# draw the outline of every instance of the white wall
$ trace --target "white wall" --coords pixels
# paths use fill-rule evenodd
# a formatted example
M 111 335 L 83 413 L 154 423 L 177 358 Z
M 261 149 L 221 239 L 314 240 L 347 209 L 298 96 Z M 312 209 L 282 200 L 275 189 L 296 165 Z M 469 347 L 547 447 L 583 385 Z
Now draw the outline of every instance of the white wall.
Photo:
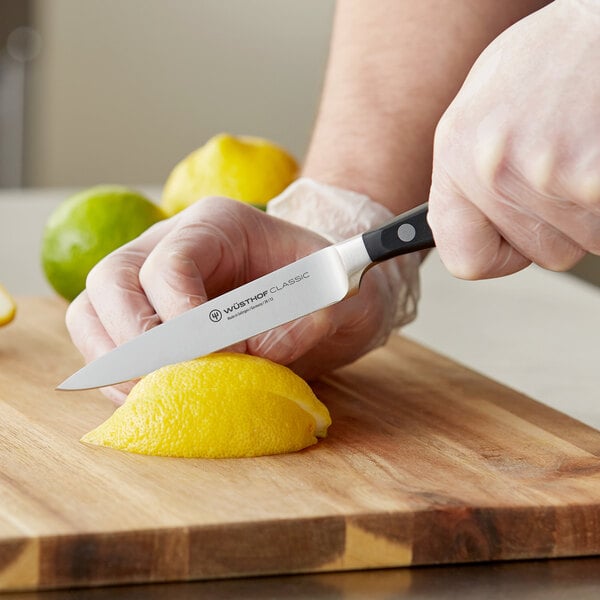
M 307 145 L 316 109 L 327 55 L 334 0 L 32 0 L 33 24 L 43 39 L 42 53 L 29 66 L 26 112 L 25 186 L 86 186 L 101 183 L 162 184 L 176 162 L 219 131 L 253 134 L 275 139 L 301 159 Z M 600 286 L 600 258 L 589 256 L 572 271 Z
M 334 0 L 33 0 L 33 24 L 44 40 L 41 54 L 31 66 L 28 91 L 25 183 L 30 186 L 74 186 L 111 182 L 138 184 L 161 184 L 177 161 L 217 132 L 246 133 L 272 138 L 301 158 L 307 144 L 318 101 L 327 53 Z

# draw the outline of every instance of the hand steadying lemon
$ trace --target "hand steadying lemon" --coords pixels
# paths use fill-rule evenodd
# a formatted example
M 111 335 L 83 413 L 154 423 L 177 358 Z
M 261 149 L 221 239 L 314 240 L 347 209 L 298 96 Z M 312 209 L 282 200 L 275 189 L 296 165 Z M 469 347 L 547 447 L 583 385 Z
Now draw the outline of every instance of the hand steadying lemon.
M 149 455 L 216 458 L 256 456 L 296 451 L 316 443 L 318 437 L 324 437 L 331 422 L 327 409 L 314 395 L 308 384 L 287 368 L 262 358 L 232 353 L 218 353 L 195 360 L 164 367 L 142 379 L 131 391 L 125 403 L 105 422 L 81 438 L 86 443 Z M 161 208 L 123 188 L 101 187 L 87 190 L 66 201 L 49 220 L 44 237 L 43 262 L 48 279 L 60 294 L 71 300 L 83 289 L 88 271 L 97 262 L 117 247 L 129 241 L 166 215 L 172 215 L 205 196 L 222 195 L 263 208 L 296 177 L 297 165 L 289 154 L 266 139 L 221 135 L 214 138 L 175 167 L 165 186 Z

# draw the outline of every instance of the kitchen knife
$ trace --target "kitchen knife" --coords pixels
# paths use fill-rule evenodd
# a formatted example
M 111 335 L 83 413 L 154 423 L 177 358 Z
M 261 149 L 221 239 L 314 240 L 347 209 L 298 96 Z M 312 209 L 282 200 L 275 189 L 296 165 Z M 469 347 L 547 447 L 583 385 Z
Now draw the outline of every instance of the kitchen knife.
M 64 390 L 87 389 L 111 385 L 139 377 L 166 365 L 188 360 L 214 352 L 338 302 L 357 292 L 363 275 L 371 265 L 400 255 L 434 247 L 434 239 L 426 220 L 428 207 L 426 202 L 379 227 L 325 248 L 215 298 L 141 334 L 88 364 L 63 382 L 57 389 Z

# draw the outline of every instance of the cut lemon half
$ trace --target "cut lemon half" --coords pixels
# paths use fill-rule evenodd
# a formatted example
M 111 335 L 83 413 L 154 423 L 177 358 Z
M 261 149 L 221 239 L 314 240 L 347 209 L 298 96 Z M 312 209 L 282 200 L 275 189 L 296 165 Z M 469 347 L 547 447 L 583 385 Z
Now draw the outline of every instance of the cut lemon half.
M 142 454 L 162 456 L 216 458 L 262 456 L 297 451 L 317 443 L 317 437 L 325 437 L 331 421 L 328 410 L 316 397 L 308 384 L 289 369 L 265 359 L 244 354 L 216 353 L 201 358 L 164 367 L 143 378 L 131 391 L 124 405 L 116 409 L 110 418 L 82 438 L 82 442 Z

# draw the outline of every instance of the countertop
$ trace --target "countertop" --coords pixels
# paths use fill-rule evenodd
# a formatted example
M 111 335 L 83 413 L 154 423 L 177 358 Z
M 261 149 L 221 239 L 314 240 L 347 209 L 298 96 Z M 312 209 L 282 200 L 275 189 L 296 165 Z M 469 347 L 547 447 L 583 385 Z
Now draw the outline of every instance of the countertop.
M 402 330 L 404 334 L 427 346 L 600 430 L 600 371 L 597 366 L 600 334 L 600 289 L 566 274 L 554 273 L 533 266 L 515 275 L 495 280 L 471 282 L 458 280 L 447 274 L 434 250 L 422 267 L 422 296 L 417 320 Z M 521 598 L 596 598 L 600 589 L 600 559 L 583 559 L 408 569 L 353 573 L 298 576 L 238 580 L 46 593 L 45 598 L 180 598 L 197 597 L 238 598 L 503 598 L 511 594 Z M 45 221 L 59 202 L 68 196 L 71 190 L 54 189 L 50 190 L 0 190 L 0 281 L 14 296 L 53 294 L 44 279 L 39 260 L 40 240 Z M 140 186 L 151 198 L 158 198 L 159 189 Z M 38 594 L 20 594 L 21 599 L 38 598 Z

